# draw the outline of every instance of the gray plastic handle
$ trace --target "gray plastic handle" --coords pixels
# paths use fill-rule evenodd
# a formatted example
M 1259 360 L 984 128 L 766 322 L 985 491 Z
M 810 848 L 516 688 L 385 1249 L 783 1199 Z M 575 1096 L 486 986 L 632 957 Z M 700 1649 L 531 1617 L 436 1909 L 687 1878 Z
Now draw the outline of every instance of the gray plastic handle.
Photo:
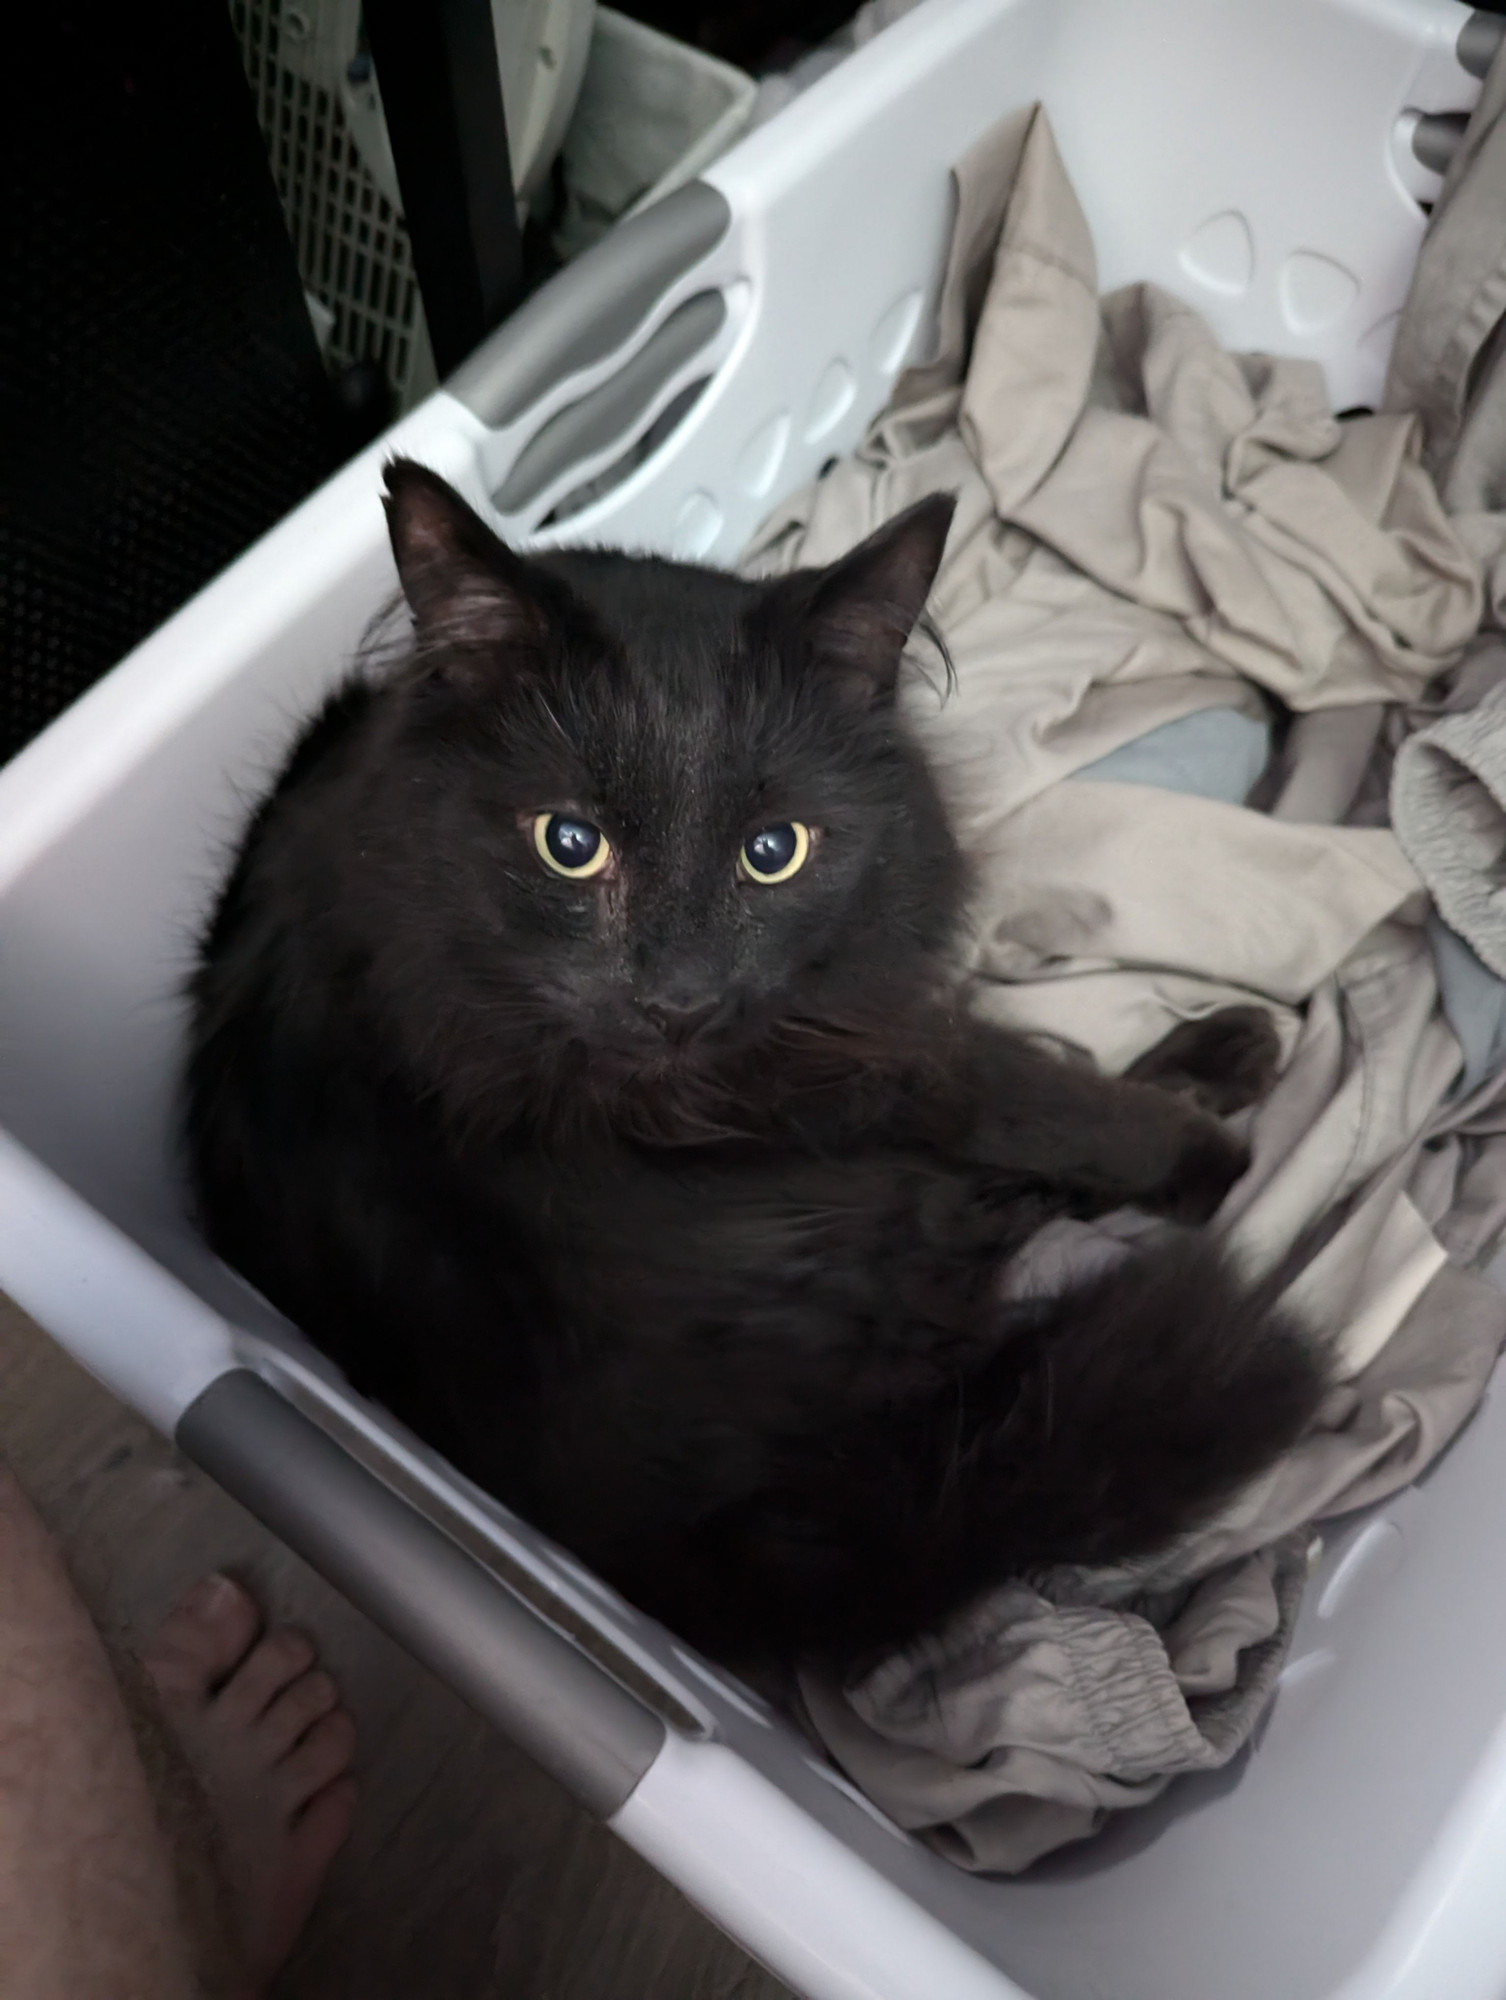
M 624 435 L 672 375 L 716 336 L 726 319 L 726 303 L 720 291 L 704 291 L 683 302 L 620 369 L 589 394 L 559 410 L 522 449 L 502 487 L 491 498 L 503 514 L 523 508 L 563 472 Z
M 447 381 L 444 387 L 486 424 L 498 428 L 514 420 L 557 381 L 614 353 L 643 320 L 673 280 L 692 267 L 720 241 L 731 223 L 731 209 L 724 197 L 707 183 L 694 181 L 678 189 L 637 216 L 621 223 L 525 302 Z
M 1467 114 L 1447 112 L 1420 116 L 1412 132 L 1412 151 L 1419 162 L 1431 171 L 1441 175 L 1446 173 L 1462 141 L 1468 121 Z
M 1506 34 L 1506 16 L 1476 10 L 1463 25 L 1456 42 L 1456 56 L 1460 66 L 1473 76 L 1484 79 Z
M 177 1426 L 177 1441 L 182 1450 L 379 1625 L 531 1755 L 592 1811 L 608 1818 L 624 1804 L 665 1743 L 666 1723 L 595 1662 L 254 1373 L 240 1368 L 221 1376 L 188 1407 Z

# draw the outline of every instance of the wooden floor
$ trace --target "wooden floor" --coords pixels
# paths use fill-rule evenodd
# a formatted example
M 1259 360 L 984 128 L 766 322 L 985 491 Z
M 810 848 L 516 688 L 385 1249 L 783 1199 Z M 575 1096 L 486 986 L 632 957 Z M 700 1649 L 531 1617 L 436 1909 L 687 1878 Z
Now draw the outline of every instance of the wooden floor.
M 316 1637 L 361 1728 L 362 1805 L 355 1834 L 275 1995 L 280 2000 L 765 2000 L 787 1993 L 508 1743 L 500 1738 L 135 1417 L 116 1404 L 4 1300 L 0 1300 L 0 1445 L 69 1554 L 81 1588 L 97 1616 L 128 1632 L 146 1630 L 181 1590 L 206 1569 L 227 1566 L 246 1579 L 275 1617 L 301 1625 Z

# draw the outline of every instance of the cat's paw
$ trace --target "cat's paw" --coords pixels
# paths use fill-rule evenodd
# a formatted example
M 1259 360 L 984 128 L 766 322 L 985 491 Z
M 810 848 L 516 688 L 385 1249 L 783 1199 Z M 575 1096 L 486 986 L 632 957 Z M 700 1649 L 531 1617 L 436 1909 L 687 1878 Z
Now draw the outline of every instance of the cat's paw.
M 1182 1022 L 1127 1071 L 1128 1079 L 1192 1098 L 1200 1108 L 1217 1116 L 1229 1116 L 1262 1099 L 1270 1089 L 1280 1069 L 1280 1042 L 1273 1020 L 1263 1008 L 1252 1006 L 1227 1006 L 1199 1020 Z
M 1171 1219 L 1191 1226 L 1210 1222 L 1230 1190 L 1250 1165 L 1250 1150 L 1246 1143 L 1210 1119 L 1198 1121 L 1183 1147 L 1172 1175 L 1159 1192 L 1156 1208 Z

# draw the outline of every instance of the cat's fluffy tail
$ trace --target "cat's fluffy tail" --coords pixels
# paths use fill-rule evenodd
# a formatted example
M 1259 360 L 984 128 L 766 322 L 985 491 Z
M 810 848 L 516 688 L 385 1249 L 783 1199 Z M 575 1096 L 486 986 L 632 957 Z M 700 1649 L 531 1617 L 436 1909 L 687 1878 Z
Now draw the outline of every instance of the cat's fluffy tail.
M 972 1330 L 970 1364 L 935 1365 L 924 1383 L 897 1376 L 787 1459 L 753 1505 L 717 1516 L 715 1562 L 681 1564 L 657 1580 L 654 1603 L 715 1651 L 805 1658 L 847 1671 L 936 1626 L 994 1586 L 1063 1564 L 1113 1564 L 1156 1552 L 1202 1524 L 1303 1434 L 1325 1393 L 1330 1371 L 1323 1346 L 1273 1303 L 1279 1280 L 1251 1285 L 1210 1237 L 1186 1232 L 1137 1250 L 1103 1274 L 1048 1299 L 987 1307 L 992 1325 Z
M 1058 1561 L 1113 1562 L 1152 1550 L 1196 1526 L 1296 1440 L 1310 1423 L 1329 1382 L 1329 1362 L 1322 1344 L 1274 1304 L 1279 1278 L 1251 1284 L 1212 1238 L 1189 1233 L 1172 1236 L 1054 1298 L 1006 1309 L 1016 1322 L 975 1385 L 975 1412 L 950 1477 L 973 1497 L 959 1511 L 986 1535 L 988 1516 L 1020 1569 Z

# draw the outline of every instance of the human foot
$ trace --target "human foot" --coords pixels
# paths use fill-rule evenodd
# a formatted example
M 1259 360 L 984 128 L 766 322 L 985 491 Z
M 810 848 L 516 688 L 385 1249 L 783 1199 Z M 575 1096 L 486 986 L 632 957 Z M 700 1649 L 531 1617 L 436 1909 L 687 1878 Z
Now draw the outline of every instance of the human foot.
M 259 1609 L 246 1591 L 226 1576 L 205 1577 L 169 1614 L 142 1655 L 142 1663 L 216 1818 L 250 1991 L 257 1994 L 285 1959 L 309 1914 L 331 1860 L 349 1833 L 357 1794 L 349 1772 L 356 1732 L 330 1676 L 317 1667 L 314 1647 L 304 1635 L 283 1627 L 263 1633 Z

